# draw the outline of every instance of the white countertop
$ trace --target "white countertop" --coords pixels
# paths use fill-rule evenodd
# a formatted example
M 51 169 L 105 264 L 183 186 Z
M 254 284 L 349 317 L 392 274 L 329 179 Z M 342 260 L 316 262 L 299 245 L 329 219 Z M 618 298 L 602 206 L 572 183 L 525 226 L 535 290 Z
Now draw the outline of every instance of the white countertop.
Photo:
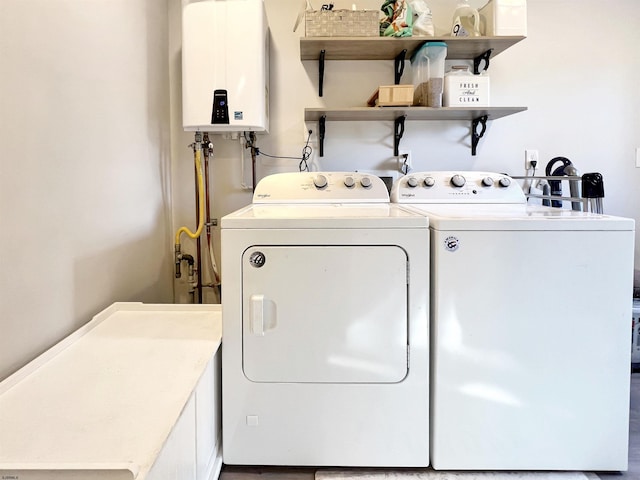
M 121 479 L 144 478 L 162 447 L 209 361 L 213 357 L 221 342 L 221 309 L 219 305 L 149 305 L 137 303 L 116 303 L 98 315 L 91 321 L 0 384 L 0 477 L 22 480 L 46 478 Z

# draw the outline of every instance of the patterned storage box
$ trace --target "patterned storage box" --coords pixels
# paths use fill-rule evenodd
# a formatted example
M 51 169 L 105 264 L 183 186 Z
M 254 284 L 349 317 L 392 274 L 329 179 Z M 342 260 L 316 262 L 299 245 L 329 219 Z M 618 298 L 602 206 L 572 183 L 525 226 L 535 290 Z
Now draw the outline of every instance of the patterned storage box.
M 370 37 L 379 36 L 379 12 L 376 10 L 348 10 L 332 10 L 306 11 L 305 18 L 306 36 L 311 37 L 335 37 L 339 36 L 350 37 Z

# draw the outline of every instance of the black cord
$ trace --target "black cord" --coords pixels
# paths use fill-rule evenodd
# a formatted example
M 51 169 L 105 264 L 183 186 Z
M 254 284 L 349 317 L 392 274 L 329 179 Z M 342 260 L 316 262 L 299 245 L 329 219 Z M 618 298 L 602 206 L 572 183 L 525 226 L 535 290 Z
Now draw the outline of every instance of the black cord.
M 309 130 L 307 140 L 305 145 L 302 150 L 302 156 L 301 160 L 299 164 L 299 172 L 305 171 L 309 171 L 309 167 L 307 161 L 310 157 L 312 152 L 312 148 L 309 144 L 310 138 L 313 130 Z
M 263 155 L 267 157 L 273 158 L 288 159 L 299 159 L 299 157 L 280 156 L 276 156 L 268 154 L 265 153 L 258 149 L 256 149 L 257 151 L 256 153 L 259 155 Z
M 296 160 L 300 159 L 299 167 L 299 171 L 309 171 L 309 167 L 307 162 L 310 157 L 312 153 L 312 148 L 309 144 L 312 131 L 313 130 L 309 130 L 307 139 L 305 145 L 302 150 L 302 157 L 282 156 L 277 156 L 268 154 L 263 152 L 257 147 L 253 146 L 253 141 L 249 138 L 247 138 L 247 132 L 243 133 L 245 140 L 246 144 L 246 148 L 250 148 L 254 151 L 256 156 L 261 155 L 272 158 L 287 159 L 292 159 Z
M 299 172 L 305 171 L 309 171 L 309 167 L 307 162 L 310 157 L 312 153 L 312 148 L 309 144 L 312 131 L 313 130 L 309 130 L 307 139 L 305 145 L 302 150 L 302 157 L 282 156 L 277 156 L 268 154 L 263 152 L 257 147 L 250 147 L 255 149 L 256 156 L 261 155 L 272 158 L 287 159 L 293 159 L 297 160 L 300 159 L 299 168 Z

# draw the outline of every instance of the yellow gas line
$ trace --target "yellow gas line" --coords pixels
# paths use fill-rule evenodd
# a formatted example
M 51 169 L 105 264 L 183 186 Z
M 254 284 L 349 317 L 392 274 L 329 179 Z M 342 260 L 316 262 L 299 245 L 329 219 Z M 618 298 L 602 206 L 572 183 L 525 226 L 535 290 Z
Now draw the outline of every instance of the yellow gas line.
M 204 199 L 205 195 L 204 190 L 201 157 L 201 147 L 200 143 L 196 142 L 195 153 L 195 161 L 199 193 L 198 197 L 199 213 L 199 218 L 197 230 L 195 232 L 191 232 L 186 226 L 183 226 L 177 230 L 175 237 L 175 248 L 178 253 L 180 250 L 181 233 L 186 233 L 191 239 L 197 239 L 201 234 L 205 223 L 204 219 L 205 215 L 204 208 Z

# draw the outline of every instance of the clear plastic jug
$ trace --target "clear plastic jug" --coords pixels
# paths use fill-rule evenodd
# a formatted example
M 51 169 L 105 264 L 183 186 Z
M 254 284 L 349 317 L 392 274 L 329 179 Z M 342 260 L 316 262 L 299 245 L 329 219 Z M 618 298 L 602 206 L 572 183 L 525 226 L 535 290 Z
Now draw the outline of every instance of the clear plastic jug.
M 480 16 L 478 10 L 470 6 L 466 0 L 462 0 L 457 6 L 454 12 L 451 32 L 451 36 L 458 37 L 471 37 L 480 36 Z

